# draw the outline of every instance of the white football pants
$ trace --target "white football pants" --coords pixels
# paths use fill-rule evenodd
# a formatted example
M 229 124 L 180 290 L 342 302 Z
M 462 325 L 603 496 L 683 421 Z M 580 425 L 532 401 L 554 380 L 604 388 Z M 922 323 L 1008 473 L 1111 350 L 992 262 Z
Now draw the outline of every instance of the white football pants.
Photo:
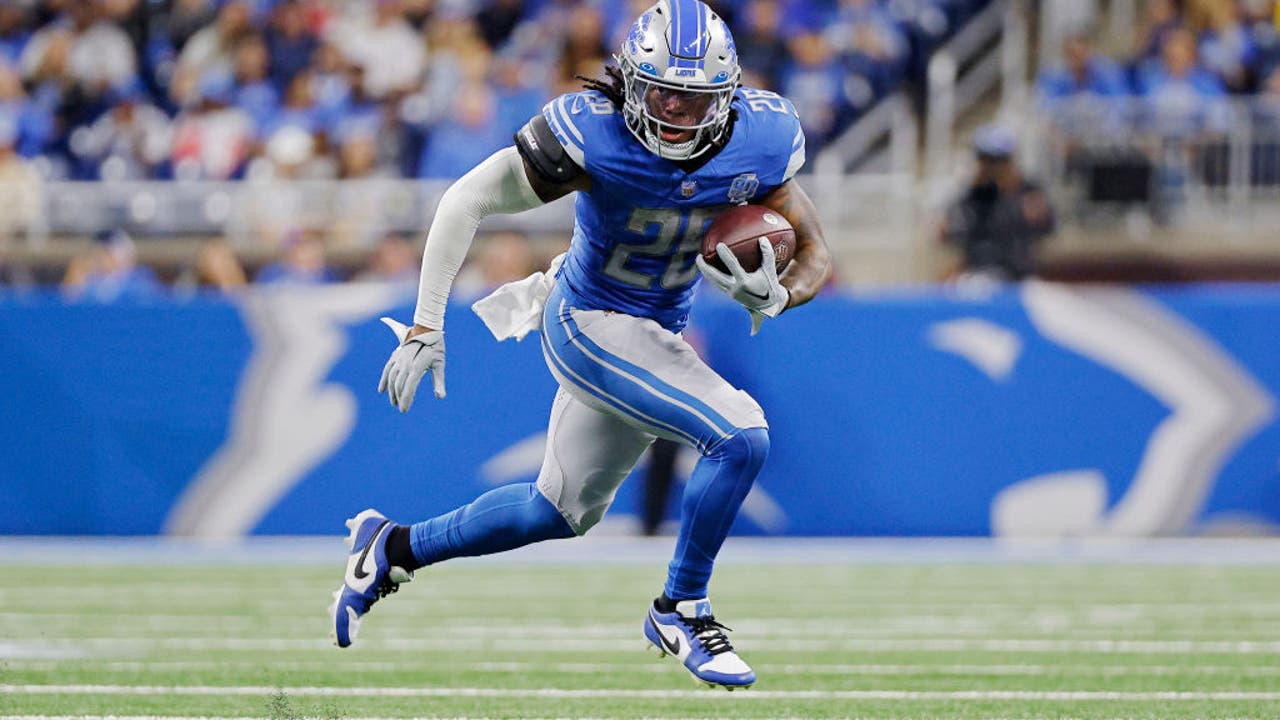
M 609 311 L 575 309 L 567 305 L 557 288 L 547 300 L 541 333 L 544 358 L 560 386 L 551 411 L 545 457 L 536 485 L 561 512 L 575 531 L 581 535 L 601 520 L 621 484 L 656 435 L 688 444 L 704 454 L 741 429 L 767 426 L 762 409 L 747 393 L 735 388 L 704 363 L 688 343 L 652 320 Z

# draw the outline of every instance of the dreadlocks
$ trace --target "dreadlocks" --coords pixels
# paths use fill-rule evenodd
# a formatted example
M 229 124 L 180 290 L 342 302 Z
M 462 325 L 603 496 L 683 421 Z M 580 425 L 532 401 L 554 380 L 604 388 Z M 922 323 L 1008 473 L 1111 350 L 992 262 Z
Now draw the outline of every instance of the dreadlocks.
M 625 102 L 624 93 L 624 80 L 620 71 L 616 66 L 610 65 L 605 67 L 606 79 L 591 78 L 581 75 L 575 75 L 576 79 L 583 80 L 585 89 L 598 91 L 604 95 L 621 111 Z

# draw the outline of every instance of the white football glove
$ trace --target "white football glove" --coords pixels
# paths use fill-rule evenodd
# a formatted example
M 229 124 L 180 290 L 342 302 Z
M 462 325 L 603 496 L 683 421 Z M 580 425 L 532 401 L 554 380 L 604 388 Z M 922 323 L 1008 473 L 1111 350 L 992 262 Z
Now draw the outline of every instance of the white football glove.
M 776 268 L 776 255 L 768 239 L 761 237 L 759 241 L 762 258 L 761 267 L 753 272 L 745 271 L 736 257 L 723 242 L 716 246 L 717 255 L 730 272 L 725 273 L 712 266 L 699 254 L 695 260 L 703 276 L 749 310 L 752 320 L 751 336 L 757 333 L 765 317 L 776 317 L 786 307 L 791 294 L 779 281 Z
M 400 342 L 399 346 L 394 350 L 384 368 L 378 387 L 378 393 L 386 391 L 391 404 L 397 406 L 401 412 L 407 412 L 412 404 L 421 379 L 428 370 L 432 371 L 435 397 L 445 398 L 445 347 L 443 331 L 434 330 L 406 339 L 410 330 L 408 326 L 388 317 L 382 317 L 381 321 L 393 331 Z

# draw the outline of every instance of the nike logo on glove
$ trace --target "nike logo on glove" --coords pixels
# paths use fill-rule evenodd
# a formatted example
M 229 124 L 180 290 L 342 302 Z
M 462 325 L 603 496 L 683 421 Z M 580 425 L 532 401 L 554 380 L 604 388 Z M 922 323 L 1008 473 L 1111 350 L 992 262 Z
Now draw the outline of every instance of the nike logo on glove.
M 758 299 L 762 301 L 768 301 L 771 297 L 767 294 L 758 294 L 743 287 L 742 292 L 747 296 Z
M 390 521 L 384 521 L 375 531 L 372 537 L 365 547 L 361 554 L 353 572 L 354 577 L 358 580 L 366 578 L 370 573 L 365 571 L 363 567 L 367 556 L 370 550 L 374 545 L 380 533 L 388 525 Z

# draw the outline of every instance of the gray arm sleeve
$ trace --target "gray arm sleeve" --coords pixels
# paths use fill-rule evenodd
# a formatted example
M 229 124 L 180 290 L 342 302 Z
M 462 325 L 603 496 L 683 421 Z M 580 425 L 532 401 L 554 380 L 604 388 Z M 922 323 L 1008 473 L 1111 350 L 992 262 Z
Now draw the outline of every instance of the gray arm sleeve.
M 466 256 L 480 221 L 488 215 L 516 213 L 543 205 L 528 181 L 521 157 L 515 147 L 507 147 L 492 155 L 453 184 L 441 198 L 428 234 L 422 264 L 418 299 L 414 323 L 433 329 L 443 329 L 446 304 L 452 284 Z

